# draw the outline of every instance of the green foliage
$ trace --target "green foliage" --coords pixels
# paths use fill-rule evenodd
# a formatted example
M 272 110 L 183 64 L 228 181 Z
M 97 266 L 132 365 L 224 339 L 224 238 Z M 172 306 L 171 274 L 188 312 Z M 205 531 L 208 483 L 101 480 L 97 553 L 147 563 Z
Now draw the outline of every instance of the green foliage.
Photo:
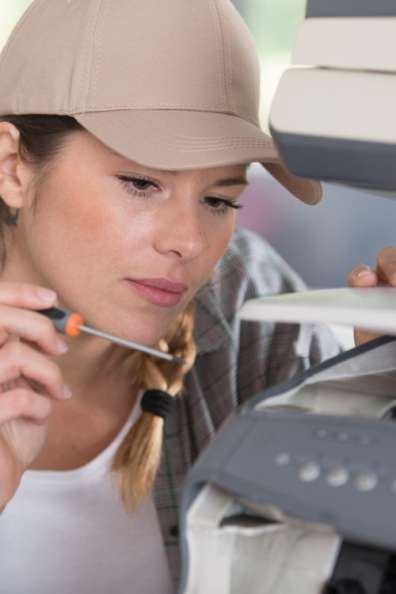
M 296 30 L 299 24 L 303 21 L 305 14 L 306 0 L 243 0 L 235 3 L 244 17 L 258 45 L 260 51 L 267 55 L 272 52 L 277 54 L 282 53 L 290 53 L 292 48 L 293 43 Z

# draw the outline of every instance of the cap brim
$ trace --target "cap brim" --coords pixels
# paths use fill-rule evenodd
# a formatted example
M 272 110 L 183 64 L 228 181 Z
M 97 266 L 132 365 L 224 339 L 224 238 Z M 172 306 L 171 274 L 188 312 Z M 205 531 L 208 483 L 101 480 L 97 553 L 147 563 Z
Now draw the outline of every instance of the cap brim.
M 74 118 L 84 127 L 105 144 L 121 155 L 140 164 L 151 168 L 169 170 L 181 170 L 258 162 L 291 193 L 307 204 L 314 204 L 320 201 L 322 194 L 321 186 L 318 182 L 294 176 L 281 161 L 272 138 L 258 127 L 235 116 L 221 113 L 178 110 L 133 110 L 129 109 L 73 114 Z

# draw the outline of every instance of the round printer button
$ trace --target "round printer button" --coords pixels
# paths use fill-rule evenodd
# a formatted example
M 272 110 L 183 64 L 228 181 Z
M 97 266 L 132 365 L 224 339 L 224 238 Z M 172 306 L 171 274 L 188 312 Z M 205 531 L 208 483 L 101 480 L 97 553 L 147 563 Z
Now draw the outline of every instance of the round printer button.
M 315 462 L 309 462 L 301 466 L 299 473 L 299 477 L 302 481 L 306 482 L 310 482 L 314 481 L 318 479 L 320 475 L 320 467 Z
M 364 492 L 371 491 L 377 486 L 378 482 L 378 478 L 376 474 L 371 472 L 362 472 L 355 477 L 354 484 L 357 490 Z
M 316 436 L 321 439 L 323 439 L 327 438 L 329 434 L 327 430 L 323 428 L 316 430 Z
M 366 435 L 362 435 L 360 436 L 359 437 L 359 443 L 363 445 L 369 445 L 372 443 L 372 439 L 368 436 Z
M 346 442 L 349 441 L 350 437 L 348 433 L 343 431 L 337 434 L 337 439 L 340 441 Z
M 285 452 L 281 452 L 283 453 L 279 453 L 275 458 L 275 463 L 279 466 L 284 466 L 288 465 L 291 461 L 291 458 L 289 454 Z
M 329 471 L 326 476 L 326 479 L 329 485 L 333 487 L 339 487 L 344 485 L 348 482 L 349 476 L 347 469 L 341 466 L 338 466 Z

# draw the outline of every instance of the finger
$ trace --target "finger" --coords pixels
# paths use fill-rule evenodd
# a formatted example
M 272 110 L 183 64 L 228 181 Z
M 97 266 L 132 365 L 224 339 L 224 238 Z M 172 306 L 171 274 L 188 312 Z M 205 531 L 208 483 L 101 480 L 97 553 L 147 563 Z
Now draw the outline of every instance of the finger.
M 22 283 L 0 282 L 0 304 L 11 305 L 18 307 L 30 309 L 37 309 L 54 306 L 57 302 L 57 296 L 55 292 L 49 289 L 28 283 Z
M 28 341 L 36 344 L 43 350 L 53 355 L 59 355 L 65 353 L 68 349 L 65 341 L 60 338 L 51 320 L 37 312 L 31 311 L 2 304 L 0 307 L 0 328 L 9 334 L 13 334 Z
M 38 423 L 42 423 L 46 421 L 51 413 L 52 407 L 51 401 L 47 397 L 23 388 L 20 388 L 15 390 L 2 394 L 0 398 L 0 425 L 6 422 L 14 420 L 18 418 L 25 417 L 33 420 Z
M 25 283 L 0 282 L 0 306 L 2 305 L 17 308 L 24 308 L 30 310 L 38 310 L 48 308 L 58 304 L 58 299 L 56 293 L 50 289 L 36 285 Z M 50 352 L 57 354 L 62 354 L 67 349 L 65 342 L 61 340 L 54 330 L 54 339 L 51 344 L 55 347 L 50 346 Z M 0 319 L 0 345 L 4 344 L 13 330 L 2 327 Z M 44 344 L 39 341 L 39 346 L 46 348 L 47 339 L 44 337 Z M 52 323 L 46 325 L 52 330 Z
M 377 274 L 379 278 L 385 283 L 396 287 L 396 248 L 394 247 L 383 248 L 379 253 L 377 257 Z
M 358 346 L 367 342 L 375 339 L 382 335 L 381 334 L 360 329 L 354 329 L 354 341 L 356 346 Z
M 366 265 L 358 265 L 349 273 L 347 278 L 348 286 L 356 288 L 372 287 L 378 285 L 378 277 L 375 271 Z
M 21 342 L 12 341 L 6 344 L 0 351 L 0 384 L 16 380 L 22 376 L 27 379 L 30 379 L 44 387 L 49 395 L 59 400 L 64 400 L 69 397 L 70 391 L 63 381 L 62 375 L 58 366 L 44 355 L 34 350 Z

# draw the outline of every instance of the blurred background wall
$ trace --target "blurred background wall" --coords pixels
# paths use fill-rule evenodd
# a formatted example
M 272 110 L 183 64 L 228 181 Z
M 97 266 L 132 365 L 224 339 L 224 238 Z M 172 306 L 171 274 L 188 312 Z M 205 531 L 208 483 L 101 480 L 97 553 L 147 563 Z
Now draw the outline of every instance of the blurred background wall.
M 312 288 L 344 286 L 347 273 L 356 263 L 374 264 L 376 252 L 383 247 L 396 244 L 396 202 L 373 196 L 354 190 L 342 189 L 325 185 L 325 195 L 320 206 L 310 207 L 298 202 L 282 188 L 258 165 L 252 165 L 250 172 L 251 185 L 243 198 L 244 206 L 239 215 L 239 224 L 262 234 L 276 247 L 281 254 L 303 277 Z M 233 0 L 247 23 L 258 45 L 262 68 L 262 94 L 261 119 L 263 127 L 268 130 L 268 115 L 273 95 L 281 74 L 289 64 L 295 31 L 304 18 L 306 0 Z M 31 0 L 0 0 L 0 48 L 4 44 L 13 26 Z

